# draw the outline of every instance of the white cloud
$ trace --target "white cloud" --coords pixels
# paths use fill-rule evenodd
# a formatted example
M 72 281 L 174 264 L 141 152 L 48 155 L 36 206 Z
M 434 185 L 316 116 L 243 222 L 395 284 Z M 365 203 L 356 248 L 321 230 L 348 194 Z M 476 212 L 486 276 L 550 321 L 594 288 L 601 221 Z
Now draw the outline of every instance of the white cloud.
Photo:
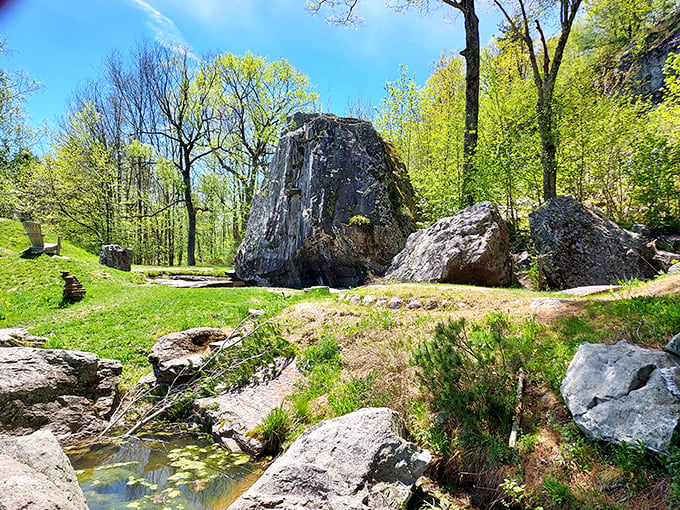
M 269 6 L 258 0 L 192 0 L 190 3 L 185 0 L 170 0 L 175 8 L 184 11 L 188 14 L 201 22 L 214 27 L 221 26 L 227 21 L 233 21 L 235 17 L 242 22 L 246 19 L 251 20 L 256 18 L 258 12 Z M 267 3 L 272 0 L 266 0 Z
M 148 18 L 148 24 L 155 34 L 156 41 L 160 44 L 171 49 L 185 49 L 189 50 L 190 46 L 184 38 L 178 28 L 172 20 L 163 14 L 144 0 L 129 0 L 145 12 Z M 189 52 L 190 56 L 193 53 Z

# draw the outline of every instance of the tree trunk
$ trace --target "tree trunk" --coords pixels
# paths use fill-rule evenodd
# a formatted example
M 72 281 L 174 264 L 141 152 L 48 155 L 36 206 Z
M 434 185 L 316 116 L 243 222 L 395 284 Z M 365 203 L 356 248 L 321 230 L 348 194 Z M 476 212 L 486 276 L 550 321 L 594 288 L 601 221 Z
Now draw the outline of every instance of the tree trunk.
M 541 162 L 543 170 L 543 197 L 545 201 L 550 199 L 556 197 L 557 150 L 554 130 L 552 124 L 552 116 L 549 105 L 539 105 L 539 111 L 538 120 L 542 151 L 541 152 Z M 548 101 L 553 101 L 551 96 Z
M 476 167 L 475 159 L 478 137 L 479 101 L 480 77 L 480 61 L 479 20 L 475 13 L 474 0 L 462 0 L 466 38 L 466 48 L 461 53 L 466 62 L 466 82 L 465 127 L 463 144 L 464 158 L 462 172 L 462 206 L 468 206 L 473 205 L 475 200 L 473 185 L 473 178 Z
M 193 203 L 192 193 L 191 172 L 190 159 L 192 151 L 188 148 L 184 150 L 182 165 L 181 169 L 184 188 L 184 197 L 188 220 L 187 249 L 187 266 L 196 266 L 195 257 L 196 233 L 196 210 Z

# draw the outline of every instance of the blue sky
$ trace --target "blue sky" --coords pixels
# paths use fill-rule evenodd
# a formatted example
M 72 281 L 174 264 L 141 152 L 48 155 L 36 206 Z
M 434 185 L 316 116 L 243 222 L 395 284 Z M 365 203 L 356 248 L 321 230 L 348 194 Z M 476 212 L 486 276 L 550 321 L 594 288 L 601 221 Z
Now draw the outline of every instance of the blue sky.
M 224 52 L 239 54 L 251 51 L 274 60 L 285 57 L 301 72 L 308 75 L 320 98 L 322 109 L 341 115 L 345 113 L 348 103 L 356 97 L 378 106 L 384 94 L 385 83 L 398 77 L 400 63 L 406 65 L 420 84 L 426 80 L 434 63 L 443 51 L 460 51 L 464 45 L 462 18 L 453 16 L 456 11 L 445 5 L 424 17 L 414 12 L 395 13 L 385 5 L 384 0 L 362 0 L 359 11 L 365 22 L 355 29 L 329 25 L 323 16 L 311 16 L 305 9 L 305 0 L 0 0 L 0 32 L 7 40 L 12 53 L 0 57 L 0 66 L 9 69 L 22 69 L 45 87 L 28 98 L 27 109 L 31 124 L 37 126 L 46 121 L 53 127 L 66 110 L 67 101 L 72 91 L 87 80 L 96 76 L 106 55 L 115 49 L 126 55 L 141 39 L 186 44 L 198 55 L 211 55 Z M 480 11 L 482 45 L 496 32 L 500 15 L 490 7 L 481 6 Z

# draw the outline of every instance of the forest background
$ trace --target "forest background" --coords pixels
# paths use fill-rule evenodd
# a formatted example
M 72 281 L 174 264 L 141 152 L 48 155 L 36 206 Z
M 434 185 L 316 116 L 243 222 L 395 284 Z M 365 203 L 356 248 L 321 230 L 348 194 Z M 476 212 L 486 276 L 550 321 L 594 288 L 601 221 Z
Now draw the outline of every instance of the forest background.
M 245 230 L 250 204 L 288 118 L 293 112 L 319 110 L 319 98 L 308 78 L 284 59 L 272 61 L 254 54 L 223 54 L 201 59 L 184 48 L 169 49 L 156 43 L 142 42 L 130 54 L 109 53 L 99 74 L 73 92 L 73 98 L 58 129 L 51 133 L 52 149 L 41 155 L 31 152 L 33 134 L 24 121 L 24 101 L 38 86 L 23 76 L 0 71 L 0 216 L 41 220 L 95 254 L 103 244 L 115 243 L 134 248 L 135 263 L 160 265 L 229 264 Z M 559 10 L 571 2 L 518 2 L 508 2 L 508 20 L 480 54 L 479 120 L 474 156 L 466 152 L 466 62 L 460 55 L 443 53 L 425 84 L 419 87 L 407 67 L 401 67 L 399 80 L 386 84 L 384 100 L 378 108 L 357 99 L 344 114 L 372 121 L 401 154 L 418 195 L 422 226 L 454 213 L 470 201 L 491 200 L 499 204 L 519 241 L 526 228 L 526 215 L 545 200 L 538 91 L 532 68 L 532 49 L 522 31 L 522 17 L 540 30 L 534 31 L 539 66 L 550 65 L 552 52 L 559 44 L 559 36 L 547 37 L 559 24 Z M 557 194 L 570 194 L 626 226 L 639 221 L 658 231 L 680 231 L 680 56 L 671 54 L 665 65 L 666 80 L 662 93 L 649 98 L 635 93 L 637 84 L 616 74 L 619 60 L 639 56 L 680 25 L 680 3 L 676 0 L 591 0 L 583 4 L 570 30 L 550 104 L 557 170 Z M 413 9 L 433 2 L 407 2 Z

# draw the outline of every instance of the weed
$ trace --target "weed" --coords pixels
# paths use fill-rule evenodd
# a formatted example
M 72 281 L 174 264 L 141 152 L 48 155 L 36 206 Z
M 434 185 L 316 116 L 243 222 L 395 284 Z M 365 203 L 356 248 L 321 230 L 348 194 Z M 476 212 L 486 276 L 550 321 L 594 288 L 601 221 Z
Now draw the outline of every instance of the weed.
M 352 379 L 336 387 L 328 396 L 328 402 L 335 416 L 339 416 L 353 412 L 364 407 L 369 407 L 375 405 L 375 400 L 370 390 L 372 381 L 376 378 L 377 374 L 374 373 L 362 378 Z
M 508 508 L 515 505 L 520 505 L 522 501 L 526 496 L 525 485 L 521 485 L 514 479 L 506 479 L 500 485 L 500 487 L 503 491 L 506 497 L 501 501 L 502 505 Z
M 556 504 L 561 508 L 574 508 L 576 500 L 569 486 L 559 482 L 552 474 L 543 481 L 543 487 L 551 501 Z
M 278 406 L 270 411 L 256 428 L 255 432 L 262 441 L 264 446 L 263 451 L 263 455 L 275 455 L 279 453 L 295 425 L 295 420 L 293 414 L 282 406 Z
M 369 232 L 373 230 L 373 225 L 370 219 L 364 216 L 359 215 L 355 215 L 349 219 L 349 225 L 358 227 L 364 231 Z
M 340 346 L 337 340 L 331 335 L 326 333 L 322 335 L 320 342 L 307 348 L 302 354 L 298 362 L 298 366 L 303 372 L 308 373 L 316 366 L 320 364 L 328 364 L 337 365 L 340 361 Z
M 668 502 L 670 507 L 675 508 L 680 507 L 680 448 L 675 446 L 671 448 L 670 452 L 667 458 L 664 459 L 664 466 L 666 470 L 671 477 L 671 485 L 668 497 Z

